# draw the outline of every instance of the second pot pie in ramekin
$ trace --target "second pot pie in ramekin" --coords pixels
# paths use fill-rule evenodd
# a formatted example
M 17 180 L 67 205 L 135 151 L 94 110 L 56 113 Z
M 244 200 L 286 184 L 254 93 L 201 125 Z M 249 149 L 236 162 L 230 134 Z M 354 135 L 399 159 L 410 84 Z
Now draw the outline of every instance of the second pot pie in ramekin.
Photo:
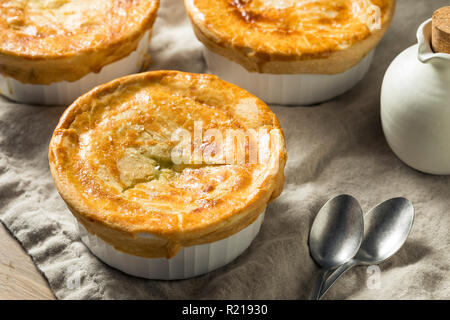
M 259 230 L 267 204 L 278 196 L 283 188 L 286 154 L 283 134 L 275 114 L 260 100 L 239 87 L 221 80 L 214 75 L 185 73 L 176 71 L 156 71 L 124 77 L 95 88 L 75 101 L 63 114 L 54 132 L 49 149 L 50 168 L 58 191 L 79 223 L 82 239 L 94 254 L 108 264 L 132 275 L 155 279 L 178 279 L 196 276 L 215 269 L 233 260 L 249 246 Z
M 340 94 L 354 86 L 368 70 L 373 57 L 373 51 L 389 26 L 394 12 L 395 0 L 261 0 L 185 0 L 185 5 L 197 37 L 205 46 L 204 54 L 209 70 L 223 79 L 232 82 L 249 91 L 268 103 L 291 104 L 311 104 L 327 100 Z
M 153 24 L 160 0 L 95 0 L 50 0 L 42 1 L 32 0 L 26 1 L 8 0 L 0 2 L 0 93 L 15 101 L 39 104 L 70 104 L 79 96 L 97 85 L 128 74 L 139 72 L 149 62 L 148 49 Z

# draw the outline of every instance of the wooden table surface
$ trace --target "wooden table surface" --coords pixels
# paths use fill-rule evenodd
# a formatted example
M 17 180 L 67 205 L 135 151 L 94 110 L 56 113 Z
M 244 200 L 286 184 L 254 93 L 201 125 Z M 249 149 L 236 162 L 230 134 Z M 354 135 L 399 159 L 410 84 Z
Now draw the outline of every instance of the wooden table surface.
M 11 299 L 56 299 L 50 289 L 46 280 L 36 268 L 31 259 L 25 252 L 20 245 L 9 233 L 5 228 L 1 222 L 0 225 L 0 300 Z

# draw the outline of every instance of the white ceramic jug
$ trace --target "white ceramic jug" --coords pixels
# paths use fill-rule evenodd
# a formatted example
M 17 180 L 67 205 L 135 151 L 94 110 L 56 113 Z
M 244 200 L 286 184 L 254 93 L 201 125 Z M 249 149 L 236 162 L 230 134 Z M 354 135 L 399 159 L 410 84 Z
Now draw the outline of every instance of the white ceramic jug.
M 428 19 L 420 26 L 417 33 L 418 43 L 410 47 L 398 55 L 389 67 L 384 77 L 381 94 L 381 118 L 383 130 L 389 145 L 399 158 L 411 167 L 424 172 L 434 174 L 450 174 L 450 54 L 433 52 L 431 45 L 431 34 L 432 20 Z

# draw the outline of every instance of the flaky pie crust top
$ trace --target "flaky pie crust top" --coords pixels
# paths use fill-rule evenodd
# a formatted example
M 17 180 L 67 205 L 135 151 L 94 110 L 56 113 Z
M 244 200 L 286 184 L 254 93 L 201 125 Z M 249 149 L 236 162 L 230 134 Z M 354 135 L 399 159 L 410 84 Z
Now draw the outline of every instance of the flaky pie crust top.
M 156 71 L 121 78 L 96 88 L 78 99 L 64 112 L 54 132 L 49 149 L 50 167 L 58 190 L 74 214 L 87 229 L 124 252 L 146 257 L 172 257 L 181 247 L 211 242 L 230 236 L 253 222 L 266 208 L 267 203 L 279 195 L 283 186 L 286 155 L 283 135 L 275 114 L 259 99 L 238 87 L 207 74 L 193 74 L 174 71 Z M 229 129 L 239 130 L 260 129 L 274 131 L 277 135 L 269 135 L 270 142 L 265 152 L 269 157 L 263 163 L 246 161 L 208 164 L 204 161 L 175 164 L 171 155 L 177 143 L 171 138 L 176 130 L 183 129 L 191 133 L 196 123 L 201 123 L 204 132 L 209 129 L 216 129 L 224 133 Z M 214 144 L 204 137 L 200 144 L 203 150 Z
M 208 48 L 241 64 L 249 71 L 273 73 L 336 73 L 344 71 L 362 59 L 362 57 L 378 43 L 390 23 L 394 10 L 395 0 L 224 0 L 185 0 L 185 4 L 197 36 Z M 346 51 L 355 46 L 357 50 L 350 50 L 351 54 L 341 57 L 322 65 L 314 60 L 325 60 L 332 57 L 335 53 Z M 379 23 L 375 24 L 375 17 L 379 17 Z
M 156 13 L 160 0 L 6 0 L 0 2 L 0 72 L 25 83 L 44 84 L 65 80 L 70 81 L 75 81 L 91 71 L 97 72 L 104 66 L 126 56 L 136 48 L 139 41 L 146 31 L 150 29 L 156 17 Z

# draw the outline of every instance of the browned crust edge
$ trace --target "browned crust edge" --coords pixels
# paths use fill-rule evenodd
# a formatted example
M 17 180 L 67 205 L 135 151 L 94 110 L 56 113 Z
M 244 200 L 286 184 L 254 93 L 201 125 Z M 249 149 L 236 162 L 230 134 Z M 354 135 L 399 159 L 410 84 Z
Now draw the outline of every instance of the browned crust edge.
M 395 12 L 395 0 L 391 0 L 389 13 L 386 17 L 381 29 L 375 31 L 368 37 L 358 42 L 346 49 L 332 52 L 326 55 L 321 55 L 317 58 L 297 56 L 287 57 L 280 58 L 271 53 L 250 51 L 246 48 L 240 48 L 233 46 L 228 39 L 219 39 L 216 35 L 212 34 L 200 20 L 195 18 L 195 13 L 189 5 L 187 0 L 185 0 L 185 6 L 191 21 L 194 32 L 199 40 L 210 50 L 242 65 L 247 71 L 252 72 L 276 74 L 335 74 L 344 72 L 359 63 L 371 50 L 375 48 L 386 32 L 389 27 Z

